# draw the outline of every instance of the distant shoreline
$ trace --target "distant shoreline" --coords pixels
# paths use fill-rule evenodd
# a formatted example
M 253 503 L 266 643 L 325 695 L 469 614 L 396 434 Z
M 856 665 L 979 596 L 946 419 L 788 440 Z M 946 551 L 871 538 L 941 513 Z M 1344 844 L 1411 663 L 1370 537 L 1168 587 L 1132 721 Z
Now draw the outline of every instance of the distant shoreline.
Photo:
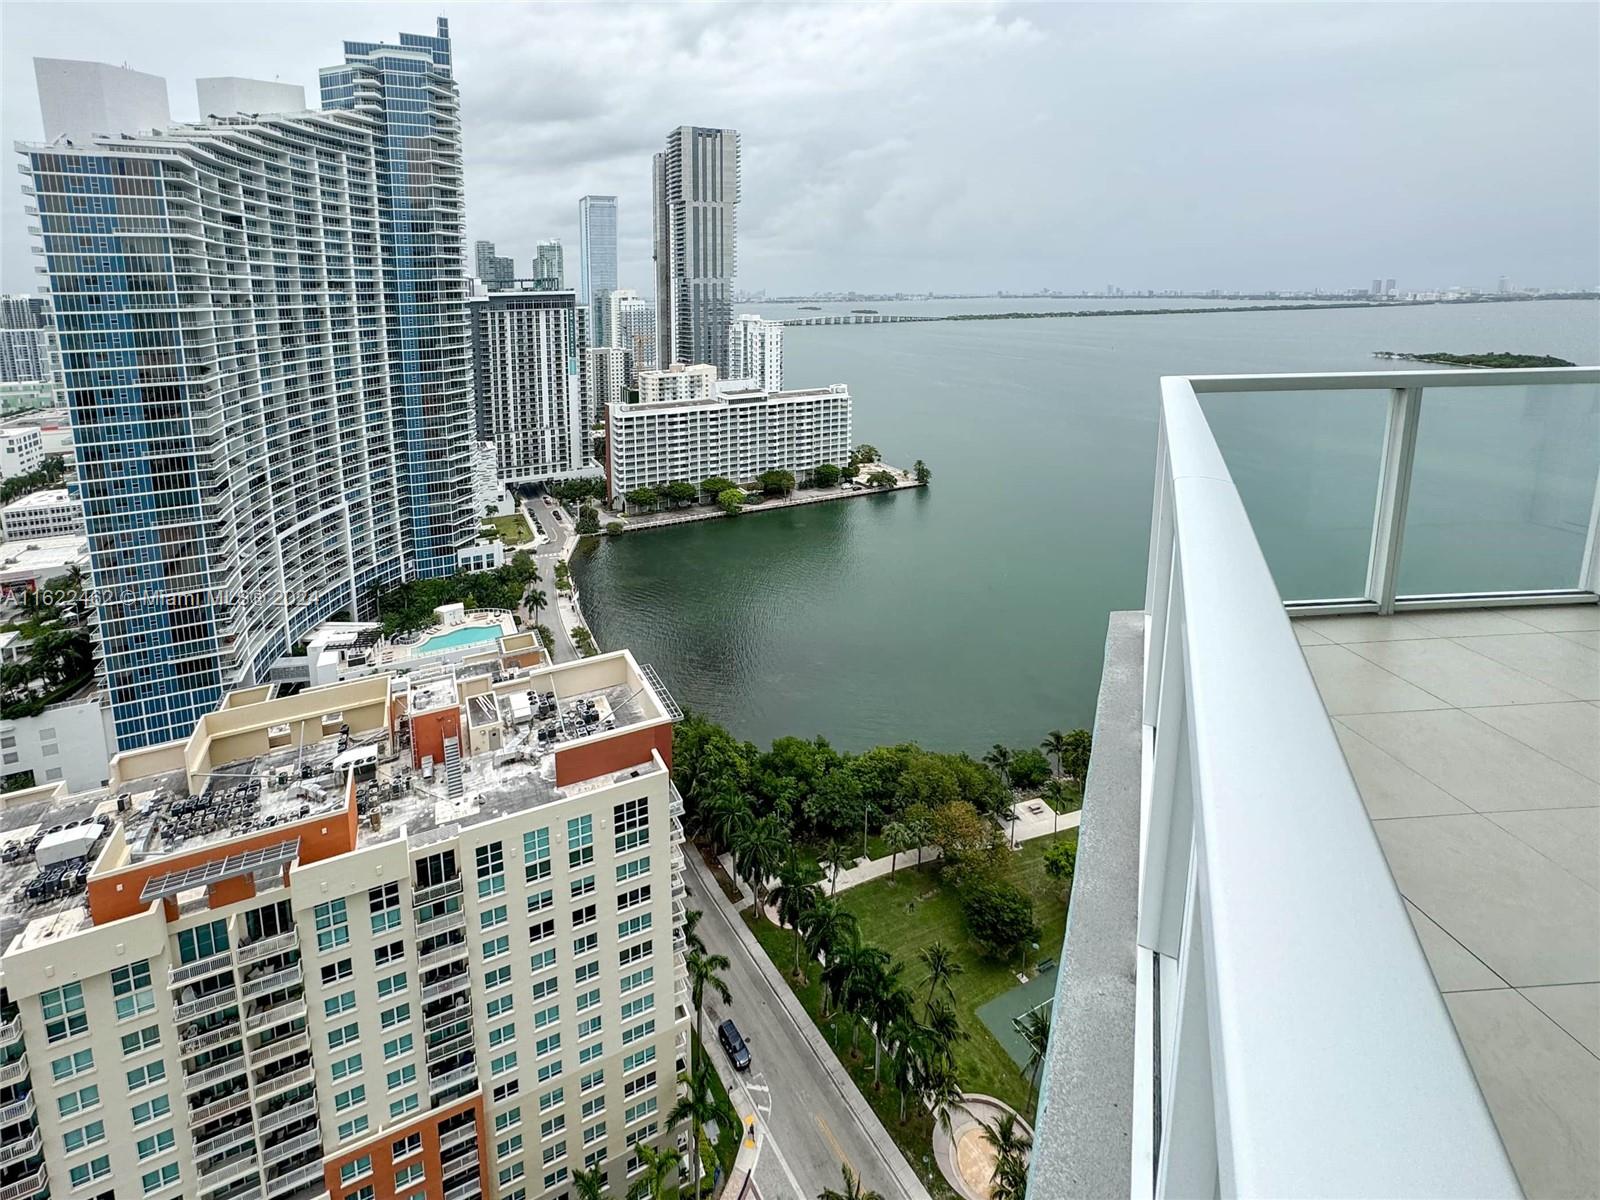
M 1292 311 L 1320 311 L 1344 309 L 1377 310 L 1411 307 L 1505 303 L 1526 303 L 1550 300 L 1588 300 L 1600 302 L 1600 296 L 1582 293 L 1541 295 L 1536 297 L 1492 297 L 1430 300 L 1295 302 L 1184 307 L 1051 310 L 945 314 L 941 315 L 885 314 L 862 316 L 855 313 L 835 313 L 812 317 L 780 318 L 780 324 L 796 326 L 832 326 L 969 321 L 1023 320 L 1132 316 L 1187 315 Z

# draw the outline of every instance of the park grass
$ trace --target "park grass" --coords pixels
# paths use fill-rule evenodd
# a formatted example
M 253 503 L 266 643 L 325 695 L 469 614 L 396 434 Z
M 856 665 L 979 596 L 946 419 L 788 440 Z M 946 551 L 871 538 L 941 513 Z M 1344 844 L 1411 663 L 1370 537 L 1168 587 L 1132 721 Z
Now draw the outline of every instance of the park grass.
M 857 917 L 865 942 L 888 949 L 904 966 L 903 976 L 920 1001 L 925 972 L 916 958 L 921 949 L 938 940 L 951 949 L 964 970 L 952 983 L 960 1026 L 968 1036 L 956 1048 L 957 1065 L 963 1090 L 996 1096 L 1026 1115 L 1029 1087 L 1026 1078 L 976 1015 L 978 1007 L 1017 985 L 1018 958 L 1000 962 L 983 954 L 966 930 L 956 894 L 942 883 L 935 863 L 916 868 L 914 851 L 896 874 L 838 893 L 839 902 Z M 926 1110 L 912 1103 L 905 1124 L 899 1121 L 899 1096 L 888 1083 L 873 1089 L 871 1035 L 861 1026 L 856 1055 L 850 1053 L 851 1018 L 837 1011 L 827 1021 L 821 1018 L 820 964 L 807 962 L 804 982 L 795 980 L 793 932 L 764 921 L 754 921 L 746 909 L 744 919 L 913 1167 L 928 1182 L 935 1197 L 955 1197 L 935 1166 L 930 1177 L 926 1159 L 931 1153 L 932 1121 Z M 1041 928 L 1038 957 L 1059 957 L 1065 930 L 1066 905 L 1064 885 L 1045 874 L 1043 856 L 1051 838 L 1039 838 L 1006 856 L 1003 874 L 1034 900 L 1035 919 Z M 1057 835 L 1076 844 L 1076 829 Z
M 524 544 L 533 540 L 533 534 L 522 514 L 519 512 L 501 516 L 488 516 L 480 519 L 483 525 L 494 529 L 495 536 L 506 545 L 513 546 Z
M 865 942 L 890 950 L 904 965 L 903 975 L 920 999 L 926 991 L 917 985 L 927 976 L 916 956 L 923 948 L 938 940 L 951 949 L 964 970 L 952 983 L 958 1017 L 967 1036 L 956 1048 L 957 1065 L 964 1090 L 997 1096 L 1021 1112 L 1027 1112 L 1029 1085 L 1021 1071 L 976 1015 L 979 1006 L 1018 985 L 1019 957 L 1002 962 L 983 953 L 966 931 L 958 896 L 940 882 L 937 865 L 902 867 L 896 874 L 839 893 L 840 902 L 857 917 Z M 1066 905 L 1063 884 L 1045 874 L 1043 856 L 1051 838 L 1038 838 L 1006 857 L 1004 875 L 1033 898 L 1035 918 L 1041 929 L 1039 955 L 1028 954 L 1030 962 L 1039 957 L 1059 957 L 1065 930 Z M 1077 830 L 1067 830 L 1058 835 L 1076 843 Z

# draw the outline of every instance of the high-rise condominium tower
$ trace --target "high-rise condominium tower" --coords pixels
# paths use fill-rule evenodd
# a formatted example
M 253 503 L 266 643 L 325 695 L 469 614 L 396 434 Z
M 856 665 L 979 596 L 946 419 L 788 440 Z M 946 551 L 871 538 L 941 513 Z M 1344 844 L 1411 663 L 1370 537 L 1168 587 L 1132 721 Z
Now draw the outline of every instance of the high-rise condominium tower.
M 268 666 L 319 620 L 359 605 L 370 586 L 402 579 L 404 511 L 395 497 L 399 433 L 397 366 L 385 352 L 393 318 L 385 303 L 379 125 L 366 114 L 340 112 L 229 118 L 142 135 L 102 137 L 28 148 L 87 523 L 105 682 L 118 745 L 125 750 L 182 735 L 232 687 L 265 678 Z
M 653 221 L 656 286 L 658 364 L 664 368 L 676 362 L 713 364 L 726 374 L 732 282 L 736 272 L 736 208 L 739 197 L 739 135 L 735 130 L 682 126 L 669 133 L 665 150 L 653 156 Z
M 435 37 L 401 33 L 398 44 L 345 42 L 345 64 L 320 71 L 323 108 L 364 114 L 376 121 L 384 299 L 390 319 L 386 330 L 399 444 L 397 498 L 406 517 L 404 531 L 409 570 L 422 578 L 453 573 L 458 548 L 470 543 L 477 529 L 471 494 L 472 402 L 470 342 L 465 295 L 461 130 L 447 19 L 439 18 Z
M 533 281 L 536 286 L 497 290 L 471 300 L 478 435 L 495 443 L 500 481 L 524 483 L 571 477 L 588 467 L 591 420 L 586 408 L 587 394 L 585 357 L 587 309 L 577 303 L 576 291 L 543 288 Z
M 548 281 L 553 287 L 561 288 L 564 278 L 563 248 L 559 240 L 548 240 L 537 243 L 533 274 L 534 281 Z
M 626 351 L 626 386 L 633 387 L 639 370 L 653 369 L 657 366 L 656 309 L 651 303 L 639 299 L 636 292 L 630 289 L 619 289 L 610 294 L 606 307 L 609 343 Z
M 755 314 L 743 314 L 731 325 L 728 378 L 733 379 L 750 379 L 759 390 L 769 392 L 781 391 L 783 386 L 783 326 L 781 322 L 766 320 Z
M 594 345 L 610 345 L 610 337 L 605 327 L 606 297 L 618 284 L 617 235 L 617 200 L 615 196 L 589 195 L 580 198 L 580 267 L 579 302 L 590 307 L 590 336 Z
M 485 240 L 478 240 L 474 244 L 475 268 L 476 276 L 479 280 L 492 286 L 508 284 L 514 279 L 515 274 L 513 258 L 497 256 L 495 243 Z

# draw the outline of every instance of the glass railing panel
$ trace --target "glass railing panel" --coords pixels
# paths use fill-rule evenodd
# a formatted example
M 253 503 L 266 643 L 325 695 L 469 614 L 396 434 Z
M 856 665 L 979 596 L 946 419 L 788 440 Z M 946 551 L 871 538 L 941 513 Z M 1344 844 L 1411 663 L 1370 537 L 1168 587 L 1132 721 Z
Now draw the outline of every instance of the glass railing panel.
M 1426 388 L 1423 397 L 1397 587 L 1400 596 L 1577 588 L 1600 467 L 1600 386 L 1554 385 Z
M 1223 393 L 1201 396 L 1202 406 L 1283 600 L 1287 601 L 1359 598 L 1364 594 L 1390 393 L 1388 389 Z

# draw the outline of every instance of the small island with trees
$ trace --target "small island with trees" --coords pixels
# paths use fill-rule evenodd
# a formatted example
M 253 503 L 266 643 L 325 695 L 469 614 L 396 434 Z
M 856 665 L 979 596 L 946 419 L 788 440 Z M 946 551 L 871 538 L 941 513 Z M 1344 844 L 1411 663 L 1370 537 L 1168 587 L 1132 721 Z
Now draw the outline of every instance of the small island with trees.
M 1571 367 L 1577 364 L 1560 358 L 1546 355 L 1515 354 L 1510 352 L 1496 352 L 1472 354 L 1456 354 L 1444 352 L 1412 353 L 1389 351 L 1376 351 L 1373 357 L 1449 366 L 1502 369 L 1517 368 Z

